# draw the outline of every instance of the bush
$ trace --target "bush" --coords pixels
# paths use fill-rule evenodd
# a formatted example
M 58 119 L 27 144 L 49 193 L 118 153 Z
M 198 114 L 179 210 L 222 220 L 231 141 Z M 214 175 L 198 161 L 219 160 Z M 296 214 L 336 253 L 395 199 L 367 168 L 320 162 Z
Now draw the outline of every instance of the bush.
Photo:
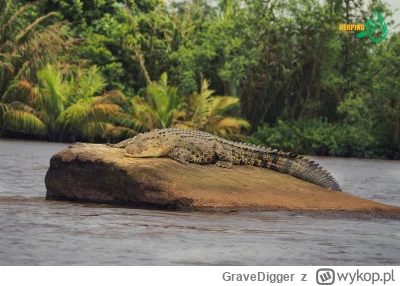
M 249 141 L 254 144 L 267 146 L 284 151 L 289 151 L 301 154 L 362 157 L 376 157 L 378 154 L 373 152 L 377 145 L 376 139 L 371 135 L 370 131 L 363 126 L 351 125 L 341 123 L 333 124 L 329 123 L 324 119 L 310 119 L 299 122 L 289 122 L 280 120 L 272 127 L 267 124 L 262 125 L 258 130 L 249 137 Z

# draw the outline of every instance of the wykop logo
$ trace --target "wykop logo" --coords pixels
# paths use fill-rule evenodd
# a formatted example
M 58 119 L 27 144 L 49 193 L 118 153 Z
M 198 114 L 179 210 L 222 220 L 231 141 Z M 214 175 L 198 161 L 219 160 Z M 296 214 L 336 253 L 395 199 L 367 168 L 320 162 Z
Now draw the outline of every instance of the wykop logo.
M 334 284 L 335 280 L 335 273 L 333 269 L 327 268 L 320 268 L 322 269 L 318 269 L 316 273 L 316 280 L 317 284 L 322 285 L 330 285 Z

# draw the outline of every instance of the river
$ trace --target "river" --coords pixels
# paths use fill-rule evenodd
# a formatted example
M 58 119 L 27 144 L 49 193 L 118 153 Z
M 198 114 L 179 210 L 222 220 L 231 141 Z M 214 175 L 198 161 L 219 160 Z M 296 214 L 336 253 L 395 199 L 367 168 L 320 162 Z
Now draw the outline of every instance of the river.
M 50 201 L 46 201 L 44 179 L 52 155 L 68 146 L 64 144 L 5 140 L 0 140 L 0 265 L 389 265 L 400 264 L 400 221 L 385 219 L 368 219 L 320 218 L 286 212 L 243 212 L 224 214 L 171 212 L 113 207 L 112 206 Z M 314 159 L 331 172 L 342 186 L 343 191 L 361 197 L 393 205 L 400 206 L 400 161 L 318 157 Z

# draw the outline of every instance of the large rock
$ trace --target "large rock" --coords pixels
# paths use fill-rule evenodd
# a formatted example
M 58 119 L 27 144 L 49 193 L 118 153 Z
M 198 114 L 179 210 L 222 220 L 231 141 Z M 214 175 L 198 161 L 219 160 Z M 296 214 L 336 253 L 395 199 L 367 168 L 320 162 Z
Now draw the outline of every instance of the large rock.
M 379 214 L 379 216 L 400 217 L 400 208 L 386 205 L 352 196 L 348 194 L 329 190 L 289 176 L 266 169 L 250 166 L 235 166 L 231 169 L 219 168 L 213 165 L 182 164 L 167 158 L 136 159 L 123 156 L 123 149 L 112 148 L 105 145 L 77 143 L 53 156 L 45 180 L 47 191 L 46 199 L 67 200 L 124 205 L 136 207 L 147 207 L 200 210 L 268 210 L 321 211 L 349 211 L 355 213 Z

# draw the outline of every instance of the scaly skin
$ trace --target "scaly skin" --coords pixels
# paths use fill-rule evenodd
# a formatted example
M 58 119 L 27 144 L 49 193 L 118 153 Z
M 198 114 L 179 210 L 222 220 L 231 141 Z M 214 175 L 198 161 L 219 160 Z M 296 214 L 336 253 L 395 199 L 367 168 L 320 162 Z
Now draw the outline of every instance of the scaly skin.
M 185 164 L 190 162 L 203 164 L 208 163 L 213 163 L 217 166 L 226 168 L 230 168 L 234 165 L 249 165 L 262 167 L 290 175 L 300 179 L 332 190 L 341 191 L 340 186 L 332 176 L 316 163 L 296 154 L 283 152 L 249 144 L 233 142 L 205 132 L 174 128 L 158 129 L 142 134 L 110 146 L 118 148 L 125 148 L 125 155 L 129 157 L 141 158 L 146 157 L 168 157 Z

